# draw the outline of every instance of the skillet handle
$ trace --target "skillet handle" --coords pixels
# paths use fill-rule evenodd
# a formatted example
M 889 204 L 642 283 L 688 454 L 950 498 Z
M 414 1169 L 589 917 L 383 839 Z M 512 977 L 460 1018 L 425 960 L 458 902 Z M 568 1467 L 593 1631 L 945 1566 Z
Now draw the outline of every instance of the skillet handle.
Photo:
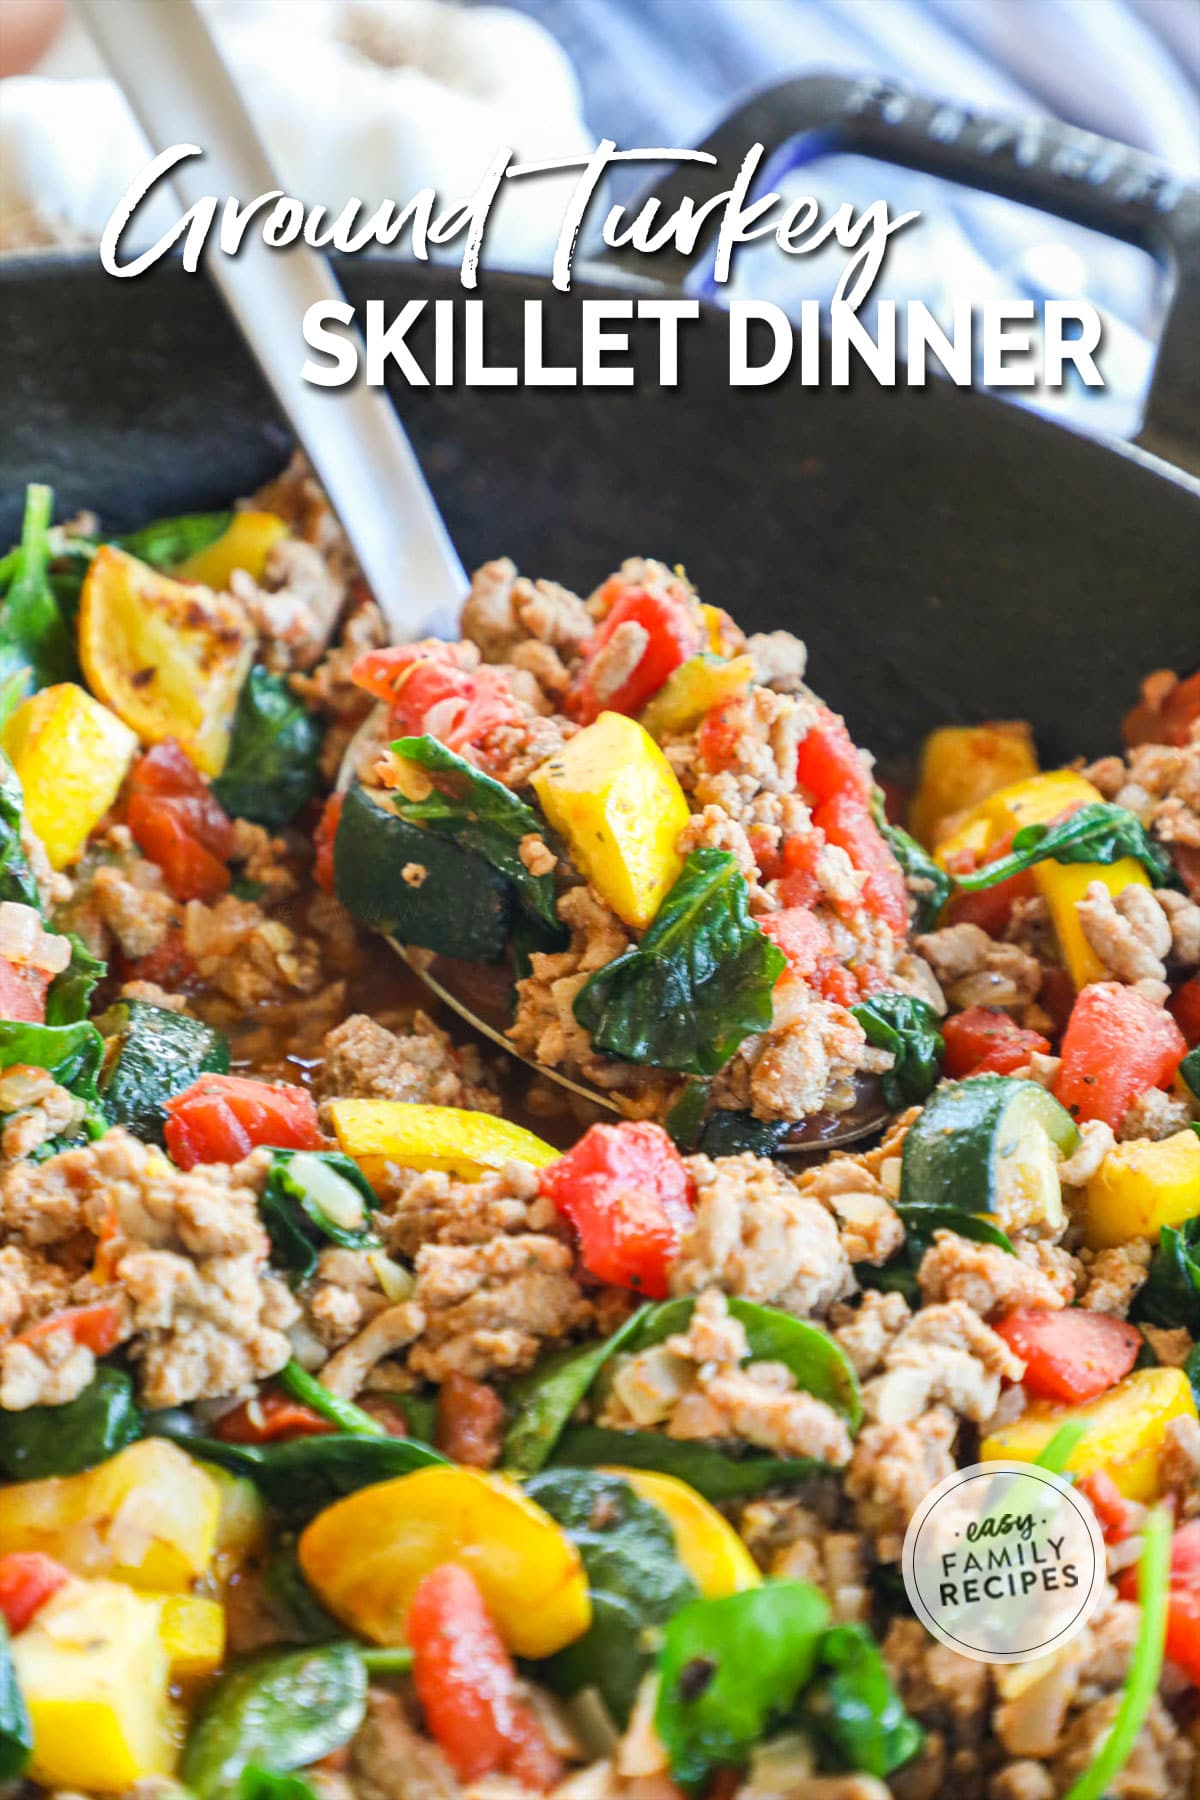
M 716 157 L 716 164 L 684 164 L 651 188 L 668 214 L 689 192 L 698 203 L 724 192 L 750 146 L 764 144 L 766 168 L 786 144 L 799 137 L 798 162 L 835 152 L 863 154 L 1023 203 L 1142 248 L 1174 276 L 1174 288 L 1162 332 L 1141 436 L 1167 442 L 1178 459 L 1200 464 L 1200 337 L 1194 325 L 1200 314 L 1200 188 L 1178 179 L 1152 157 L 1080 129 L 1047 119 L 1006 120 L 926 97 L 886 80 L 815 75 L 796 78 L 753 96 L 718 127 L 700 147 Z M 680 286 L 715 239 L 718 221 L 711 219 L 689 257 L 670 248 L 656 255 L 656 274 Z

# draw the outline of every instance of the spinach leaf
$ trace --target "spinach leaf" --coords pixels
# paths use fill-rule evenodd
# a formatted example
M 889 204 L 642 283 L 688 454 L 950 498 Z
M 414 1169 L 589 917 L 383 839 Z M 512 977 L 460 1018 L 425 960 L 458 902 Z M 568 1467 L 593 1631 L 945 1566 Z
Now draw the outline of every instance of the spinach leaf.
M 519 854 L 520 841 L 531 833 L 545 837 L 545 821 L 503 784 L 486 775 L 429 735 L 400 738 L 390 746 L 395 753 L 442 778 L 423 801 L 411 801 L 397 795 L 395 808 L 401 817 L 444 835 L 479 854 L 512 882 L 524 911 L 550 928 L 562 940 L 565 936 L 558 921 L 553 873 L 535 876 L 526 867 Z
M 9 901 L 29 905 L 41 914 L 42 904 L 37 885 L 21 842 L 21 831 L 24 808 L 23 793 L 20 781 L 7 757 L 0 751 L 0 901 Z
M 992 1244 L 1014 1255 L 1012 1243 L 1001 1229 L 985 1218 L 962 1211 L 951 1204 L 917 1203 L 897 1203 L 895 1208 L 905 1226 L 906 1238 L 899 1251 L 882 1268 L 866 1263 L 855 1264 L 855 1274 L 862 1287 L 901 1292 L 910 1302 L 919 1302 L 918 1270 L 923 1257 L 933 1242 L 935 1231 L 945 1229 L 971 1241 Z
M 618 1725 L 626 1724 L 642 1678 L 651 1661 L 647 1635 L 698 1596 L 696 1586 L 679 1561 L 674 1531 L 663 1512 L 638 1496 L 619 1475 L 564 1468 L 539 1474 L 526 1484 L 526 1493 L 556 1520 L 579 1551 L 589 1583 L 593 1612 L 592 1624 L 583 1636 L 537 1667 L 538 1677 L 563 1694 L 571 1695 L 586 1687 L 597 1687 Z
M 952 877 L 933 860 L 919 843 L 904 830 L 880 815 L 877 822 L 881 833 L 904 872 L 909 892 L 916 905 L 915 929 L 922 933 L 933 929 L 953 889 Z
M 1131 1317 L 1165 1328 L 1186 1327 L 1193 1336 L 1200 1336 L 1200 1219 L 1199 1215 L 1176 1226 L 1162 1226 L 1147 1280 L 1136 1296 L 1130 1310 Z
M 504 1395 L 509 1417 L 501 1460 L 503 1469 L 518 1478 L 529 1476 L 544 1465 L 570 1418 L 605 1363 L 637 1331 L 648 1307 L 631 1315 L 608 1339 L 582 1347 L 570 1347 L 543 1357 L 533 1369 L 509 1383 Z
M 57 1406 L 36 1406 L 21 1412 L 0 1412 L 0 1471 L 12 1481 L 31 1481 L 83 1472 L 108 1458 L 143 1436 L 143 1420 L 128 1373 L 101 1364 L 87 1388 L 73 1400 Z
M 199 1800 L 234 1800 L 244 1770 L 256 1763 L 282 1774 L 318 1761 L 347 1742 L 363 1719 L 366 1697 L 366 1673 L 355 1646 L 345 1642 L 283 1653 L 268 1651 L 232 1669 L 220 1679 L 204 1703 L 192 1727 L 179 1774 Z
M 869 1630 L 858 1624 L 832 1626 L 821 1638 L 818 1656 L 818 1673 L 804 1693 L 801 1715 L 804 1725 L 818 1743 L 824 1766 L 885 1778 L 920 1750 L 924 1733 L 909 1715 L 892 1685 L 880 1652 Z
M 275 1150 L 259 1208 L 278 1263 L 304 1278 L 315 1272 L 320 1251 L 327 1243 L 354 1249 L 378 1247 L 380 1241 L 370 1228 L 369 1218 L 376 1205 L 375 1193 L 352 1160 L 337 1152 Z
M 54 977 L 47 991 L 45 1021 L 50 1027 L 76 1024 L 88 1018 L 92 992 L 107 973 L 107 963 L 102 959 L 95 957 L 81 937 L 71 932 L 66 934 L 71 944 L 71 960 L 67 967 Z
M 337 1433 L 263 1445 L 237 1445 L 197 1436 L 167 1421 L 148 1421 L 153 1432 L 177 1442 L 192 1455 L 252 1480 L 269 1503 L 288 1519 L 307 1518 L 342 1496 L 431 1464 L 443 1465 L 447 1460 L 429 1446 L 411 1439 Z
M 32 1024 L 18 1021 L 0 1020 L 0 1070 L 21 1063 L 45 1069 L 61 1087 L 65 1088 L 85 1105 L 84 1130 L 88 1137 L 102 1136 L 107 1124 L 102 1112 L 96 1083 L 104 1053 L 104 1041 L 95 1025 L 87 1021 L 57 1026 Z M 61 1140 L 55 1140 L 55 1147 L 61 1147 Z
M 53 503 L 52 489 L 37 483 L 27 487 L 21 542 L 15 571 L 0 613 L 0 684 L 20 674 L 22 690 L 28 692 L 56 683 L 78 679 L 79 670 L 73 642 L 58 605 L 48 574 L 50 550 L 49 530 Z
M 228 755 L 222 773 L 212 782 L 213 792 L 229 814 L 273 828 L 290 824 L 316 791 L 318 783 L 318 758 L 322 735 L 319 723 L 292 691 L 285 676 L 254 665 L 239 695 Z
M 668 1474 L 684 1481 L 716 1505 L 779 1487 L 794 1487 L 831 1474 L 829 1467 L 811 1459 L 778 1459 L 757 1450 L 728 1452 L 697 1441 L 673 1440 L 656 1431 L 623 1431 L 583 1425 L 566 1427 L 549 1459 L 551 1467 L 625 1466 Z
M 130 555 L 163 570 L 170 570 L 215 542 L 228 528 L 234 516 L 230 511 L 180 516 L 154 521 L 113 541 Z
M 21 1775 L 27 1764 L 33 1748 L 33 1734 L 31 1721 L 17 1682 L 9 1648 L 8 1632 L 4 1620 L 0 1617 L 0 1781 L 8 1782 Z
M 289 1640 L 296 1642 L 327 1642 L 340 1636 L 342 1628 L 323 1608 L 307 1581 L 299 1563 L 294 1533 L 280 1532 L 275 1534 L 264 1572 L 264 1590 L 271 1613 Z
M 1048 859 L 1063 864 L 1092 863 L 1109 865 L 1129 856 L 1140 863 L 1154 887 L 1180 886 L 1167 850 L 1150 837 L 1136 815 L 1125 808 L 1108 802 L 1096 802 L 1083 806 L 1059 823 L 1028 825 L 1015 832 L 1010 853 L 968 874 L 954 877 L 958 890 L 970 892 L 987 889 Z
M 590 976 L 573 1003 L 576 1019 L 587 1029 L 596 1048 L 630 1062 L 701 1075 L 714 1075 L 727 1063 L 747 1034 L 764 1031 L 771 1024 L 773 988 L 787 963 L 782 951 L 759 930 L 748 911 L 748 889 L 731 853 L 712 849 L 693 850 L 641 942 Z
M 697 1148 L 704 1125 L 704 1117 L 708 1102 L 711 1085 L 709 1081 L 693 1077 L 686 1082 L 664 1117 L 664 1126 L 679 1150 L 685 1154 L 694 1152 Z
M 201 1074 L 228 1072 L 231 1052 L 223 1032 L 201 1020 L 137 999 L 110 1007 L 96 1022 L 104 1037 L 120 1039 L 115 1060 L 110 1060 L 102 1075 L 102 1104 L 109 1123 L 125 1126 L 143 1141 L 163 1145 L 167 1100 L 191 1085 Z
M 843 1349 L 830 1334 L 814 1324 L 782 1311 L 733 1297 L 728 1300 L 729 1312 L 745 1329 L 751 1360 L 783 1363 L 794 1376 L 797 1386 L 813 1394 L 842 1414 L 853 1433 L 863 1417 L 857 1376 Z M 637 1326 L 621 1347 L 623 1352 L 633 1354 L 687 1331 L 695 1304 L 692 1298 L 680 1298 L 646 1307 L 639 1317 Z
M 1186 1359 L 1183 1367 L 1191 1388 L 1192 1394 L 1198 1409 L 1200 1409 L 1200 1344 L 1196 1344 Z
M 816 1587 L 798 1581 L 778 1580 L 733 1595 L 694 1602 L 675 1615 L 665 1626 L 655 1727 L 670 1760 L 671 1776 L 686 1789 L 697 1792 L 717 1768 L 728 1766 L 743 1768 L 772 1723 L 787 1714 L 815 1671 L 822 1635 L 829 1618 L 829 1605 Z
M 892 1052 L 895 1064 L 880 1080 L 885 1103 L 894 1110 L 923 1101 L 937 1084 L 944 1047 L 937 1013 L 925 1000 L 903 993 L 882 992 L 851 1008 L 872 1046 Z
M 319 1800 L 316 1791 L 304 1776 L 292 1773 L 282 1774 L 253 1763 L 244 1766 L 236 1790 L 236 1800 Z
M 1200 1046 L 1197 1046 L 1184 1057 L 1179 1066 L 1179 1073 L 1194 1098 L 1200 1102 Z

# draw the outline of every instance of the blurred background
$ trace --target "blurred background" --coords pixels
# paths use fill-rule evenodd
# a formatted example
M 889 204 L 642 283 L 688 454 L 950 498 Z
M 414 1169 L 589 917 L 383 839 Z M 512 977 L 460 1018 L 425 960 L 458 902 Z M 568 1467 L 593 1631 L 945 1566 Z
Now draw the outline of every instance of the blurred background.
M 603 135 L 625 146 L 698 142 L 746 96 L 793 75 L 814 71 L 889 77 L 953 102 L 1017 119 L 1049 115 L 1153 154 L 1184 180 L 1200 180 L 1200 0 L 513 0 L 505 7 L 462 0 L 203 0 L 225 55 L 245 91 L 288 192 L 335 207 L 352 194 L 373 202 L 431 185 L 449 199 L 468 195 L 500 143 L 529 159 L 584 153 Z M 947 325 L 953 299 L 1083 297 L 1103 314 L 1105 391 L 1071 387 L 1030 400 L 1087 430 L 1124 437 L 1135 434 L 1167 295 L 1163 274 L 1142 253 L 1014 205 L 853 156 L 804 156 L 770 178 L 787 193 L 814 193 L 827 208 L 885 198 L 895 210 L 921 209 L 923 226 L 900 236 L 874 298 L 923 299 Z M 137 129 L 64 0 L 0 0 L 0 250 L 89 245 L 148 154 Z M 554 182 L 510 185 L 488 236 L 492 266 L 547 269 L 565 194 Z M 828 298 L 843 257 L 789 259 L 770 248 L 742 250 L 732 290 L 796 307 L 803 297 Z M 616 178 L 612 198 L 629 199 L 646 171 Z M 165 198 L 147 228 L 160 231 L 174 216 Z

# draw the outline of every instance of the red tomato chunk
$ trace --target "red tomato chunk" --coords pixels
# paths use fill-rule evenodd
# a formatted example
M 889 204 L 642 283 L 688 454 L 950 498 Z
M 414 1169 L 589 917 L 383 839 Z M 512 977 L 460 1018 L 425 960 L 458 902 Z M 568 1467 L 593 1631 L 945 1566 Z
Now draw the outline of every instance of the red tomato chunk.
M 983 1007 L 974 1007 L 944 1020 L 941 1028 L 945 1044 L 944 1073 L 957 1080 L 983 1073 L 1009 1074 L 1027 1065 L 1033 1052 L 1048 1053 L 1051 1048 L 1050 1041 L 1037 1032 L 1019 1027 L 1008 1014 Z
M 669 1274 L 683 1230 L 691 1221 L 693 1186 L 680 1154 L 662 1126 L 647 1122 L 629 1122 L 616 1125 L 593 1125 L 573 1149 L 541 1172 L 541 1191 L 577 1229 L 584 1266 L 596 1279 L 632 1289 L 649 1298 L 664 1298 L 669 1290 Z
M 286 1084 L 272 1084 L 239 1075 L 204 1075 L 166 1103 L 165 1143 L 172 1160 L 184 1171 L 204 1162 L 236 1163 L 257 1146 L 267 1145 L 278 1148 L 319 1149 L 326 1143 L 319 1127 L 315 1101 L 308 1090 Z
M 527 1788 L 543 1791 L 559 1780 L 562 1769 L 532 1709 L 520 1698 L 516 1671 L 471 1574 L 460 1565 L 446 1564 L 432 1570 L 419 1584 L 412 1598 L 405 1631 L 414 1655 L 412 1678 L 429 1729 L 461 1782 L 473 1782 L 500 1771 Z
M 1172 1017 L 1134 989 L 1115 983 L 1096 983 L 1081 990 L 1075 1002 L 1061 1045 L 1062 1066 L 1054 1092 L 1059 1101 L 1078 1121 L 1102 1120 L 1116 1130 L 1135 1099 L 1151 1088 L 1169 1086 L 1187 1049 L 1186 1040 Z
M 26 1627 L 41 1608 L 70 1578 L 70 1571 L 50 1556 L 39 1552 L 12 1552 L 0 1557 L 0 1611 L 11 1634 L 17 1634 Z
M 1022 1384 L 1031 1396 L 1074 1404 L 1086 1403 L 1104 1393 L 1133 1368 L 1143 1341 L 1135 1326 L 1103 1313 L 1074 1308 L 1059 1311 L 1031 1308 L 1012 1311 L 993 1327 L 1027 1366 Z
M 592 722 L 604 709 L 633 716 L 639 713 L 677 667 L 700 650 L 703 641 L 693 607 L 683 590 L 661 592 L 627 587 L 617 578 L 618 595 L 603 621 L 584 647 L 582 670 L 568 698 L 567 711 L 582 723 Z M 621 682 L 612 690 L 597 695 L 590 676 L 599 654 L 606 648 L 622 625 L 634 624 L 646 637 L 639 659 Z

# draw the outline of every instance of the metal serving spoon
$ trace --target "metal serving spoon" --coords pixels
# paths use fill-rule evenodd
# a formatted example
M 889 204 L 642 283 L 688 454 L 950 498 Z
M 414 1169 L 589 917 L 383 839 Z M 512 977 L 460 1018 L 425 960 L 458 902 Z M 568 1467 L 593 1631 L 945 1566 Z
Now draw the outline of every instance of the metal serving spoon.
M 343 298 L 325 259 L 304 243 L 273 251 L 250 232 L 237 256 L 212 255 L 206 265 L 330 498 L 395 641 L 454 633 L 469 583 L 397 414 L 381 392 L 362 383 L 328 391 L 303 381 L 299 324 L 309 306 Z M 201 146 L 205 155 L 176 164 L 170 182 L 188 208 L 212 193 L 242 200 L 281 190 L 273 166 L 194 0 L 76 0 L 76 6 L 156 154 L 183 143 Z M 408 947 L 391 936 L 386 940 L 437 998 L 513 1058 L 518 1055 L 504 1033 L 507 1015 L 481 994 L 482 973 Z M 797 1152 L 846 1145 L 876 1132 L 888 1117 L 873 1086 L 846 1113 L 821 1115 L 802 1123 L 782 1149 Z M 621 1111 L 607 1093 L 521 1056 L 535 1072 L 609 1112 Z M 348 785 L 355 747 L 350 745 L 338 785 Z

